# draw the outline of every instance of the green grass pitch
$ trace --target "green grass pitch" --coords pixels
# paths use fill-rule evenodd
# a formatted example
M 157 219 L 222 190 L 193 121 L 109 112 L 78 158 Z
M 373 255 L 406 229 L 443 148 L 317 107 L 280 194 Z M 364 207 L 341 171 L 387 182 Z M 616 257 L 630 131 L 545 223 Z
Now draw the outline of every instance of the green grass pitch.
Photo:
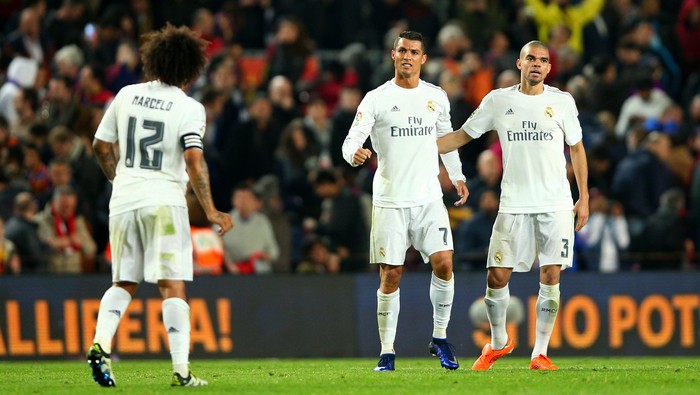
M 600 358 L 596 357 L 568 358 L 553 356 L 561 370 L 554 372 L 529 371 L 527 358 L 509 357 L 499 360 L 489 372 L 471 372 L 472 358 L 461 357 L 462 368 L 455 371 L 447 371 L 441 368 L 436 358 L 397 358 L 396 371 L 376 373 L 372 371 L 376 359 L 255 359 L 233 360 L 200 360 L 192 362 L 191 367 L 196 374 L 210 381 L 208 387 L 174 389 L 170 387 L 170 363 L 166 360 L 122 360 L 113 364 L 117 382 L 117 388 L 102 388 L 93 382 L 86 363 L 81 360 L 54 362 L 0 362 L 0 394 L 67 394 L 76 395 L 100 393 L 147 394 L 172 394 L 176 391 L 215 394 L 478 394 L 652 394 L 700 394 L 700 357 L 646 357 Z

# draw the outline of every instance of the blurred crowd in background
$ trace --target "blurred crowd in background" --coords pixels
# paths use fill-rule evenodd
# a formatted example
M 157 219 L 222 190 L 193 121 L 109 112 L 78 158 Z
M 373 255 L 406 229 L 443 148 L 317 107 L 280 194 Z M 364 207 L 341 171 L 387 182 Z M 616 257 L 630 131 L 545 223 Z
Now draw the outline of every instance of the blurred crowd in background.
M 92 137 L 106 107 L 121 87 L 144 80 L 138 55 L 139 35 L 167 24 L 188 25 L 208 41 L 209 61 L 202 75 L 187 91 L 205 106 L 208 122 L 204 143 L 217 207 L 230 211 L 237 226 L 222 238 L 211 230 L 192 191 L 187 190 L 197 274 L 330 273 L 367 271 L 372 179 L 377 162 L 354 168 L 343 161 L 340 148 L 365 93 L 394 76 L 390 54 L 394 39 L 402 30 L 417 30 L 425 35 L 428 59 L 421 78 L 444 88 L 450 100 L 453 127 L 457 130 L 490 90 L 519 83 L 519 72 L 514 64 L 522 45 L 537 38 L 549 45 L 552 69 L 546 83 L 571 93 L 577 101 L 589 163 L 590 221 L 577 236 L 575 270 L 610 272 L 633 270 L 697 270 L 700 245 L 700 171 L 695 171 L 700 155 L 700 0 L 72 0 L 0 0 L 0 274 L 109 272 L 108 203 L 111 190 L 92 153 Z M 456 271 L 483 270 L 492 225 L 498 209 L 502 154 L 495 131 L 463 147 L 460 153 L 470 192 L 467 207 L 455 208 L 456 195 L 445 173 L 440 175 L 453 227 Z M 427 270 L 414 250 L 407 253 L 407 270 Z

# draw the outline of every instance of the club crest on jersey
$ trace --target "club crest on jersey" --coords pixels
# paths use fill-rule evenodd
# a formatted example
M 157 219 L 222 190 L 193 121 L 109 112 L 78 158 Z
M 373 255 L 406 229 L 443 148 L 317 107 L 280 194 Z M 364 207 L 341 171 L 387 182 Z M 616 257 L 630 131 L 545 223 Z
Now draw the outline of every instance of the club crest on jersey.
M 357 112 L 355 118 L 353 126 L 358 126 L 362 119 L 362 114 L 361 112 Z
M 480 106 L 476 108 L 471 114 L 468 119 L 470 119 L 474 117 L 480 109 Z
M 547 107 L 545 110 L 544 115 L 548 118 L 552 118 L 553 116 L 553 109 L 551 107 Z
M 500 252 L 496 252 L 494 256 L 494 261 L 499 264 L 502 262 L 503 258 L 503 254 L 499 251 Z
M 427 104 L 427 108 L 430 112 L 434 112 L 435 110 L 435 103 L 434 105 L 433 101 L 428 101 Z

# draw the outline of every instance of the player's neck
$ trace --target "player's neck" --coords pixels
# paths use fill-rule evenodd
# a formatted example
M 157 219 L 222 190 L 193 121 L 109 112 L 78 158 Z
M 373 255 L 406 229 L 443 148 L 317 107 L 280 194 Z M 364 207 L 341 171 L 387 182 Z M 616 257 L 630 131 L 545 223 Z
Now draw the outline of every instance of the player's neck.
M 397 73 L 394 78 L 394 83 L 398 86 L 405 89 L 412 89 L 417 87 L 419 83 L 419 79 L 420 79 L 419 75 L 408 77 L 403 77 Z
M 519 86 L 519 90 L 523 93 L 527 95 L 538 95 L 544 92 L 544 83 L 542 82 L 538 83 L 534 85 L 529 84 L 527 81 L 522 81 Z

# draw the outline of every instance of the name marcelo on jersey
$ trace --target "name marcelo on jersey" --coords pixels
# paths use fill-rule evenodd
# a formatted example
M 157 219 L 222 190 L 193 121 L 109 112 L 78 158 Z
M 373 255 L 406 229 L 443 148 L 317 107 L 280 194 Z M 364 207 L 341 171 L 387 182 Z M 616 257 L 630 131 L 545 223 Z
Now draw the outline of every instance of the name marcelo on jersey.
M 170 101 L 166 102 L 162 100 L 149 97 L 138 96 L 134 96 L 131 104 L 153 109 L 168 111 L 172 108 L 174 102 Z

